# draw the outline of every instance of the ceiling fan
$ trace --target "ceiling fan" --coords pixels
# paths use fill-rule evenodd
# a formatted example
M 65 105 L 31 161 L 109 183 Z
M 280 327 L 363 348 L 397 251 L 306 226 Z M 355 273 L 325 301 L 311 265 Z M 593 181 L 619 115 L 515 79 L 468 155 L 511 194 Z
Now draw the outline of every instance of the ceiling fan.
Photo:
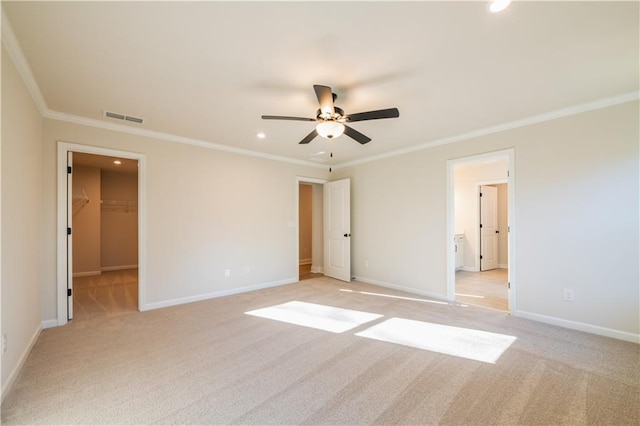
M 330 87 L 322 85 L 313 85 L 320 107 L 317 111 L 316 118 L 311 118 L 284 116 L 263 115 L 262 119 L 305 121 L 312 121 L 317 122 L 316 128 L 303 139 L 298 144 L 307 144 L 313 140 L 318 135 L 325 138 L 336 138 L 344 133 L 361 144 L 366 144 L 372 139 L 345 124 L 360 121 L 400 117 L 398 108 L 393 108 L 350 114 L 345 114 L 343 110 L 333 105 L 337 97 Z

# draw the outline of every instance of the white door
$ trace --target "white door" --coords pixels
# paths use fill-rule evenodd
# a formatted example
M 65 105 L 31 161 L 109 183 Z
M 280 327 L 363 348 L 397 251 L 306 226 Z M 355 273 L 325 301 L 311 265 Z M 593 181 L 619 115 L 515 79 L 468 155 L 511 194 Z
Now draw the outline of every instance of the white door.
M 480 186 L 480 270 L 484 271 L 498 268 L 498 211 L 497 188 L 492 186 Z
M 324 187 L 324 275 L 344 281 L 351 282 L 351 274 L 350 243 L 351 239 L 350 222 L 350 179 L 344 179 L 332 182 L 327 182 Z
M 69 320 L 73 319 L 73 248 L 72 225 L 73 201 L 73 152 L 68 150 L 67 155 L 67 313 L 68 311 L 67 318 Z

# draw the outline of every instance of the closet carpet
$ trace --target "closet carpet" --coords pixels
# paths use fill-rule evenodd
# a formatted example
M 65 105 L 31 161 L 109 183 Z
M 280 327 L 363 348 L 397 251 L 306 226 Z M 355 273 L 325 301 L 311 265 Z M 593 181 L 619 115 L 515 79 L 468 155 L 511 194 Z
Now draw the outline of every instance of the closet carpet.
M 75 320 L 65 326 L 43 330 L 14 385 L 2 404 L 2 424 L 439 424 L 616 424 L 640 424 L 640 345 L 514 318 L 504 313 L 471 306 L 448 304 L 358 282 L 344 283 L 323 277 L 289 285 L 157 310 Z M 337 323 L 357 322 L 354 328 L 338 333 L 245 313 L 273 306 L 294 310 L 290 315 L 303 321 L 327 314 Z M 478 353 L 464 353 L 464 348 L 476 348 L 499 354 L 493 362 L 473 359 Z M 374 333 L 375 327 L 393 323 L 418 325 L 415 332 L 383 328 Z M 450 338 L 419 334 L 427 328 L 455 331 Z M 350 311 L 378 314 L 357 323 L 362 315 Z M 496 352 L 491 346 L 494 341 L 506 346 Z M 408 344 L 390 343 L 404 339 Z

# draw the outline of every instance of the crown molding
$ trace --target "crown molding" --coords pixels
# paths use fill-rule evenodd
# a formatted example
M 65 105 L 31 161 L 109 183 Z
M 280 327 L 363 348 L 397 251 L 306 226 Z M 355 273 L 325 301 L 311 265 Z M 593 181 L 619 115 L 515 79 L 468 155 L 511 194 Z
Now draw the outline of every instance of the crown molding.
M 335 169 L 348 167 L 423 150 L 530 125 L 633 101 L 640 99 L 640 91 L 632 92 L 570 107 L 466 133 L 428 142 L 418 145 L 352 161 L 333 165 L 323 164 L 245 149 L 167 133 L 131 127 L 76 115 L 50 110 L 43 96 L 6 15 L 2 9 L 1 31 L 2 43 L 6 48 L 42 116 L 51 119 L 119 132 L 206 148 L 237 154 L 323 169 L 329 167 Z
M 398 156 L 414 152 L 419 151 L 483 136 L 513 129 L 578 114 L 589 111 L 608 107 L 639 100 L 640 98 L 640 91 L 635 91 L 612 97 L 606 98 L 591 102 L 577 105 L 526 118 L 478 130 L 437 140 L 406 148 L 396 150 L 382 154 L 331 166 L 335 169 L 348 167 L 379 160 Z
M 2 42 L 17 69 L 33 99 L 38 109 L 43 117 L 48 107 L 29 65 L 18 42 L 12 27 L 2 7 L 1 14 L 1 34 Z
M 45 100 L 7 17 L 6 13 L 1 9 L 1 34 L 2 42 L 24 82 L 42 117 L 62 121 L 98 128 L 152 138 L 164 140 L 243 155 L 306 166 L 323 169 L 327 167 L 318 163 L 245 149 L 238 148 L 197 139 L 166 133 L 136 128 L 71 114 L 51 110 Z
M 61 112 L 53 111 L 47 108 L 43 114 L 43 117 L 61 121 L 146 137 L 164 140 L 243 155 L 250 156 L 323 169 L 329 167 L 336 169 L 343 168 L 429 149 L 466 140 L 565 117 L 629 102 L 640 100 L 640 91 L 636 91 L 591 102 L 577 105 L 526 118 L 433 141 L 410 147 L 335 165 L 320 164 L 313 162 L 249 150 L 187 137 L 117 124 Z
M 115 123 L 109 123 L 104 121 L 66 113 L 59 112 L 51 110 L 47 110 L 43 117 L 55 120 L 97 128 L 140 136 L 168 141 L 221 151 L 242 155 L 260 158 L 323 169 L 329 166 L 317 164 L 313 162 L 302 160 L 240 148 L 215 143 L 204 140 L 145 129 L 137 128 Z

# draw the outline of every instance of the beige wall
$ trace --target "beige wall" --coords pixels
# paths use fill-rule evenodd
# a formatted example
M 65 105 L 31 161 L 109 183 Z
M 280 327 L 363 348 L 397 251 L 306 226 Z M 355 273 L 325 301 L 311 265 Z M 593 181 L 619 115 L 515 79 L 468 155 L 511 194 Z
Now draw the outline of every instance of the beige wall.
M 514 152 L 515 230 L 514 315 L 636 339 L 640 331 L 639 283 L 639 153 L 638 146 L 639 113 L 636 101 L 513 129 L 409 154 L 334 170 L 335 178 L 348 177 L 352 178 L 352 232 L 357 235 L 352 244 L 352 266 L 354 275 L 363 279 L 419 293 L 447 298 L 447 161 L 512 148 Z M 562 301 L 563 288 L 574 289 L 576 300 L 572 303 Z
M 145 222 L 147 263 L 146 287 L 142 307 L 148 309 L 295 281 L 298 274 L 297 243 L 295 226 L 297 222 L 296 177 L 325 178 L 328 172 L 322 168 L 291 164 L 101 129 L 44 118 L 42 144 L 43 154 L 44 210 L 42 239 L 43 249 L 43 273 L 51 279 L 43 284 L 43 319 L 56 319 L 56 217 L 57 201 L 56 172 L 57 140 L 145 154 L 146 180 L 145 200 L 147 212 Z M 226 279 L 224 269 L 230 269 L 230 276 Z
M 99 275 L 101 268 L 101 248 L 100 229 L 101 211 L 100 207 L 101 193 L 100 189 L 101 181 L 99 167 L 73 166 L 73 190 L 74 198 L 78 191 L 84 191 L 90 200 L 81 209 L 74 209 L 72 226 L 73 230 L 73 272 L 76 276 L 92 274 Z
M 130 210 L 126 208 L 103 208 L 99 229 L 101 245 L 101 269 L 106 270 L 134 267 L 138 266 L 138 220 L 137 213 L 138 187 L 137 174 L 112 172 L 103 170 L 101 174 L 101 197 L 103 201 L 126 201 L 134 203 L 134 208 Z
M 312 243 L 313 205 L 312 200 L 313 194 L 311 185 L 301 183 L 299 186 L 299 258 L 300 264 L 310 264 L 312 260 Z
M 7 335 L 7 349 L 1 359 L 2 396 L 6 396 L 5 391 L 17 374 L 39 332 L 42 319 L 40 309 L 41 302 L 40 285 L 46 280 L 53 283 L 55 276 L 42 275 L 41 262 L 42 169 L 41 141 L 42 137 L 42 118 L 30 95 L 7 53 L 3 44 L 1 79 L 2 97 L 1 114 L 1 162 L 0 166 L 1 196 L 1 319 L 2 335 Z

